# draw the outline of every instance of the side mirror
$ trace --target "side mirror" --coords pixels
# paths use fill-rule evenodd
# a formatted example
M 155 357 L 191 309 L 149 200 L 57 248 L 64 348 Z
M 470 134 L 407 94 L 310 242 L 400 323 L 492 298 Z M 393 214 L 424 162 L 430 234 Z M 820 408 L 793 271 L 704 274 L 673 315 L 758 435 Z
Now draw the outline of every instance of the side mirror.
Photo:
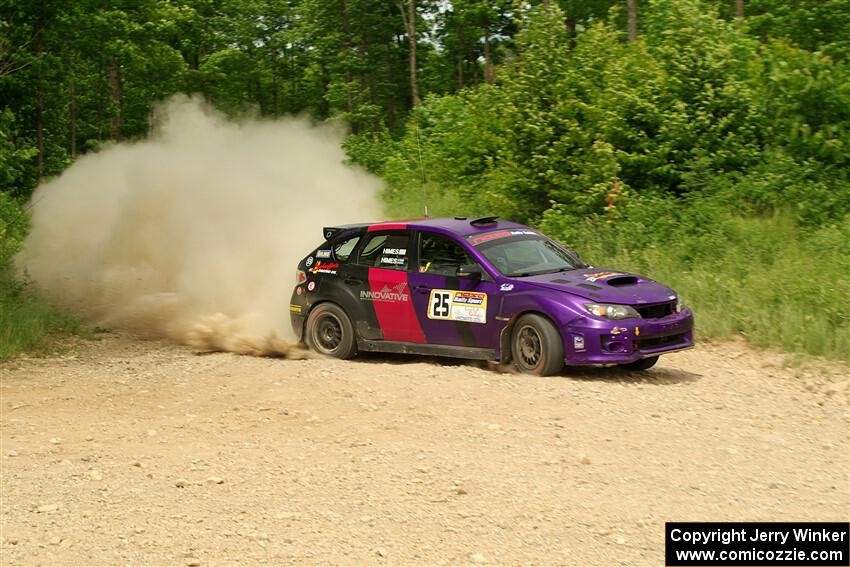
M 480 266 L 476 264 L 468 264 L 459 266 L 456 271 L 456 276 L 460 278 L 467 278 L 476 280 L 480 280 L 483 274 L 482 270 Z

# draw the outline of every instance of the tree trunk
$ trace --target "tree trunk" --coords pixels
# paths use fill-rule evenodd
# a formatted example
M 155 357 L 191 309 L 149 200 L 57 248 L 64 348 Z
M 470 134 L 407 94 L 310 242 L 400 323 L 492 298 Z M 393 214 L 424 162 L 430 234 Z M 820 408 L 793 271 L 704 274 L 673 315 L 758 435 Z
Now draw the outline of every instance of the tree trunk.
M 352 120 L 351 116 L 353 112 L 353 101 L 351 93 L 351 85 L 353 78 L 351 68 L 346 64 L 346 109 L 351 123 L 352 133 L 357 134 L 359 131 L 359 124 Z M 343 29 L 345 33 L 347 49 L 352 49 L 353 45 L 352 46 L 351 32 L 346 0 L 342 0 L 342 5 Z
M 37 157 L 37 184 L 40 185 L 43 179 L 44 173 L 44 153 L 45 149 L 44 144 L 43 104 L 43 90 L 40 81 L 37 87 L 36 100 L 36 135 Z
M 411 91 L 411 102 L 414 107 L 420 104 L 417 75 L 416 60 L 416 47 L 417 43 L 416 32 L 416 11 L 415 0 L 406 0 L 407 6 L 406 11 L 402 0 L 398 4 L 408 36 L 409 60 L 409 68 Z
M 736 18 L 739 19 L 743 19 L 744 17 L 744 0 L 736 0 L 735 4 L 736 8 Z
M 394 92 L 389 96 L 386 111 L 386 123 L 388 131 L 392 131 L 394 124 L 395 102 Z M 384 52 L 386 71 L 386 80 L 388 85 L 393 85 L 393 66 L 389 48 Z
M 69 111 L 70 133 L 70 152 L 72 160 L 76 160 L 77 154 L 77 106 L 76 99 L 75 78 L 73 68 L 70 75 L 69 90 Z
M 122 116 L 122 84 L 119 65 L 117 57 L 113 57 L 107 71 L 108 82 L 110 90 L 110 97 L 113 103 L 114 111 L 110 119 L 109 125 L 111 138 L 117 140 L 121 140 Z
M 627 25 L 628 27 L 628 38 L 629 42 L 634 42 L 637 38 L 637 6 L 636 4 L 637 0 L 627 0 L 628 21 Z
M 570 17 L 568 17 L 565 22 L 565 25 L 569 42 L 569 48 L 572 49 L 575 47 L 576 41 L 576 35 L 577 19 Z
M 464 30 L 462 26 L 460 26 L 459 31 L 458 55 L 457 76 L 457 84 L 458 90 L 462 89 L 465 85 L 464 84 L 465 53 L 465 45 Z
M 484 30 L 484 57 L 485 61 L 484 76 L 485 83 L 494 83 L 494 76 L 492 58 L 490 48 L 489 35 L 490 37 L 489 28 L 489 21 L 485 19 Z
M 40 6 L 38 30 L 36 33 L 35 50 L 37 63 L 36 78 L 36 135 L 37 157 L 37 184 L 41 184 L 44 174 L 44 155 L 45 151 L 44 136 L 44 100 L 43 69 L 43 62 L 41 57 L 44 49 L 44 30 L 46 23 L 46 8 L 44 0 L 42 0 Z

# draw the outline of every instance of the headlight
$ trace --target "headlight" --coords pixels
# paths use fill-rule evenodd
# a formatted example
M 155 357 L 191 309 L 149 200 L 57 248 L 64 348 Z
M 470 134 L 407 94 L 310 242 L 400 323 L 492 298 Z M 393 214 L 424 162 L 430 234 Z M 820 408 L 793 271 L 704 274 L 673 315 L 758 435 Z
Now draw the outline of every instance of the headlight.
M 616 320 L 630 318 L 640 318 L 639 314 L 635 309 L 630 306 L 624 305 L 589 303 L 584 306 L 591 313 L 599 317 Z
M 686 307 L 681 298 L 682 297 L 677 297 L 675 308 L 675 312 L 679 313 L 686 308 Z

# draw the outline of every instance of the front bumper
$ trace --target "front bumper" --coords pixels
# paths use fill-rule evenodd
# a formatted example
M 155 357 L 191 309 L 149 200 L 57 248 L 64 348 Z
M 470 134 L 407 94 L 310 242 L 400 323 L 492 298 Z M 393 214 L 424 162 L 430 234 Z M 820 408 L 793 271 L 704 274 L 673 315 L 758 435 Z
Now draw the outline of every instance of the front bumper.
M 565 351 L 565 364 L 570 365 L 605 365 L 629 363 L 644 358 L 691 348 L 694 343 L 693 333 L 694 321 L 693 314 L 689 308 L 680 312 L 656 319 L 644 319 L 638 318 L 613 321 L 604 321 L 589 317 L 581 317 L 571 322 L 562 329 Z

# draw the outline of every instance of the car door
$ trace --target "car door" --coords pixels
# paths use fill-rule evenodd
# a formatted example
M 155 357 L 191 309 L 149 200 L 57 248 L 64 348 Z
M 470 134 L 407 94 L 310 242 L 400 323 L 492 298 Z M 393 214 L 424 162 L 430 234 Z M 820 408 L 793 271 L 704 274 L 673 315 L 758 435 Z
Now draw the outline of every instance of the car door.
M 410 271 L 409 282 L 413 289 L 413 306 L 428 344 L 494 349 L 498 347 L 498 332 L 501 323 L 496 319 L 501 303 L 498 288 L 483 266 L 481 279 L 457 277 L 457 269 L 463 265 L 478 265 L 464 244 L 450 236 L 428 231 L 418 231 L 416 235 L 417 253 L 415 260 L 417 265 Z
M 369 232 L 365 235 L 363 244 L 359 248 L 356 264 L 359 268 L 359 299 L 370 314 L 367 323 L 370 328 L 369 338 L 411 343 L 425 343 L 425 338 L 413 306 L 411 290 L 408 279 L 409 270 L 412 263 L 413 252 L 411 234 L 410 230 L 385 230 Z

